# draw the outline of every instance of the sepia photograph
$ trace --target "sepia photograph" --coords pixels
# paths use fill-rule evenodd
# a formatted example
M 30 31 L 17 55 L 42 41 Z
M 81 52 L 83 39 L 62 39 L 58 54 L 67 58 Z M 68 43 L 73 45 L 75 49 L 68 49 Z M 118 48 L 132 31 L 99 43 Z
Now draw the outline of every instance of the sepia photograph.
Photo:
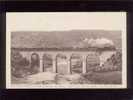
M 127 37 L 126 26 L 126 12 L 7 12 L 6 15 L 6 88 L 25 89 L 29 88 L 38 89 L 59 89 L 63 88 L 68 89 L 110 89 L 127 88 L 127 45 L 126 41 Z

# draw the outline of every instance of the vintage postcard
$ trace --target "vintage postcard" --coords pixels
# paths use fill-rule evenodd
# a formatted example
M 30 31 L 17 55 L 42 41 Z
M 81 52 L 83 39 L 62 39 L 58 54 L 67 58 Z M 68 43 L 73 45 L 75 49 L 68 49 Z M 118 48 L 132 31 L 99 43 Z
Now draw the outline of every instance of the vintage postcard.
M 126 12 L 7 12 L 6 15 L 6 88 L 11 88 L 26 89 L 30 88 L 48 89 L 59 89 L 63 88 L 68 89 L 110 89 L 119 89 L 117 88 L 123 89 L 127 88 L 127 55 L 126 38 L 127 34 L 126 29 Z

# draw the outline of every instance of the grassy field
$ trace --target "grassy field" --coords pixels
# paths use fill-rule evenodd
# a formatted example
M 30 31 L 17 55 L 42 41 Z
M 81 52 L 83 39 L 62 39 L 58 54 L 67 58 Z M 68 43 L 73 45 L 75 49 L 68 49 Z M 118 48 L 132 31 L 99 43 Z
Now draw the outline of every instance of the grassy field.
M 92 83 L 97 84 L 121 84 L 122 79 L 122 75 L 121 71 L 113 71 L 109 72 L 91 72 L 84 75 L 83 76 L 87 79 L 91 81 Z

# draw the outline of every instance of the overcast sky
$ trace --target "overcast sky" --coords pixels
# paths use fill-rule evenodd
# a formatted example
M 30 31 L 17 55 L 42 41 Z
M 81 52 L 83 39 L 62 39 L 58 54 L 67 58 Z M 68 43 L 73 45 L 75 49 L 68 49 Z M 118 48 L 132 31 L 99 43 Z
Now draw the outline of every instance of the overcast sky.
M 44 13 L 29 13 L 23 12 L 25 13 L 7 13 L 7 24 L 6 24 L 8 29 L 10 29 L 10 31 L 54 31 L 80 29 L 88 29 L 86 30 L 92 29 L 96 29 L 113 30 L 121 30 L 126 27 L 126 13 L 124 12 L 98 12 L 64 12 L 56 13 L 52 12 Z

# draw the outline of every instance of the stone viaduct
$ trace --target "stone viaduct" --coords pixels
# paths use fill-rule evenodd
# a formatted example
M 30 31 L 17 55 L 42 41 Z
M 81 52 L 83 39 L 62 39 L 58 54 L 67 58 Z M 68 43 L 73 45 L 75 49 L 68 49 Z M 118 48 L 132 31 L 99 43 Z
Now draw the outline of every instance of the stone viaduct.
M 114 52 L 116 50 L 114 49 L 98 50 L 94 48 L 88 49 L 51 49 L 35 48 L 12 48 L 12 50 L 16 50 L 20 52 L 23 57 L 25 57 L 31 61 L 31 58 L 32 54 L 37 54 L 39 57 L 39 63 L 40 61 L 39 67 L 39 71 L 42 72 L 43 72 L 43 66 L 44 68 L 43 61 L 44 61 L 43 56 L 46 54 L 51 55 L 52 59 L 52 69 L 54 73 L 57 73 L 57 57 L 59 54 L 64 55 L 66 56 L 67 66 L 68 66 L 67 69 L 69 74 L 71 74 L 71 58 L 73 54 L 75 54 L 81 56 L 82 62 L 82 73 L 86 73 L 87 72 L 86 68 L 87 70 L 86 66 L 87 68 L 87 59 L 90 59 L 92 61 L 93 58 L 93 61 L 100 65 L 100 53 L 106 51 Z

